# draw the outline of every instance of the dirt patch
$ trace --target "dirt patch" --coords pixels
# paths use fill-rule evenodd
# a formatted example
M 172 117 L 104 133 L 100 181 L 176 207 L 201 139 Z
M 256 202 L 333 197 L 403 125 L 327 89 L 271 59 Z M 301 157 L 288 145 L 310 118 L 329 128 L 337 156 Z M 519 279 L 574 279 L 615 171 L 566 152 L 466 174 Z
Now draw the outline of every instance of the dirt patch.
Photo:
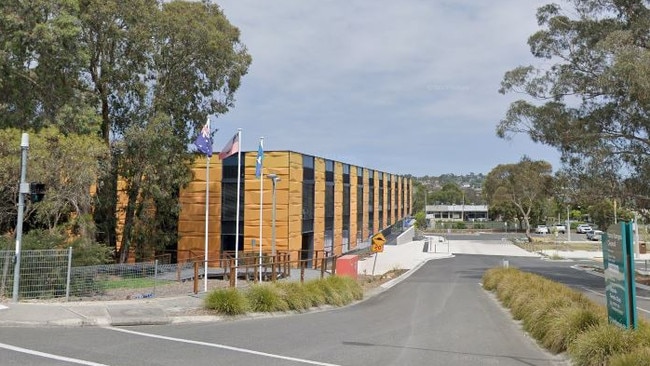
M 389 281 L 398 277 L 409 270 L 403 269 L 395 269 L 397 270 L 392 270 L 381 275 L 359 275 L 357 280 L 365 292 L 366 292 L 380 286 L 385 283 Z

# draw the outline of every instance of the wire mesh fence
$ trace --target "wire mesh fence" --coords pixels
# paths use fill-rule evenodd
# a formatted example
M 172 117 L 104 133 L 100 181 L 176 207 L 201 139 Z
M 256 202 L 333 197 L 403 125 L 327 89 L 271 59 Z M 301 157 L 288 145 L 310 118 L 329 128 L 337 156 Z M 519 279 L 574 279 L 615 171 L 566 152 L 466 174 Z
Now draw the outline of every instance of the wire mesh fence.
M 71 249 L 51 249 L 47 250 L 31 250 L 21 251 L 19 298 L 32 298 L 55 297 L 61 297 L 66 296 L 68 288 L 68 282 L 69 266 L 71 254 Z M 2 276 L 0 279 L 0 294 L 9 297 L 13 290 L 14 283 L 15 255 L 15 251 L 0 251 L 0 264 L 2 268 Z
M 157 261 L 123 264 L 112 264 L 77 267 L 71 267 L 72 249 L 37 250 L 21 251 L 21 256 L 18 296 L 20 300 L 37 299 L 96 300 L 134 299 L 161 296 L 173 296 L 188 293 L 192 288 L 190 281 L 194 276 L 193 266 L 192 262 L 176 264 L 161 264 Z M 2 271 L 0 278 L 0 297 L 12 298 L 14 283 L 15 251 L 0 251 L 0 267 Z

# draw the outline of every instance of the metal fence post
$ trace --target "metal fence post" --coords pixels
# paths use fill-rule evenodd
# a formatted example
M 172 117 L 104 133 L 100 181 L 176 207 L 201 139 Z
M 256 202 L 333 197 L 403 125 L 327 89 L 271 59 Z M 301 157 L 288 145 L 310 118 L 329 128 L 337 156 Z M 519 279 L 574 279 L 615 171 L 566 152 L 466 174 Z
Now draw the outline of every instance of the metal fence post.
M 155 298 L 156 290 L 156 283 L 158 279 L 157 277 L 158 271 L 158 260 L 157 258 L 154 262 L 154 278 L 153 291 L 153 295 Z
M 72 252 L 72 247 L 68 247 L 68 260 L 67 271 L 66 292 L 66 302 L 69 301 L 70 290 L 71 278 L 71 272 Z

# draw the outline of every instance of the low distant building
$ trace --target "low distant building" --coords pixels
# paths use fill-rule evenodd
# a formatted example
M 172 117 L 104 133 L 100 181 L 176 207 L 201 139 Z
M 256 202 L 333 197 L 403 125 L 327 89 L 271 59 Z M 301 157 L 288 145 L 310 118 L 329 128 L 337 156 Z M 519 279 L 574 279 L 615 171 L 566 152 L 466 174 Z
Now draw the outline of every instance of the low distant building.
M 426 205 L 426 218 L 428 222 L 443 221 L 488 221 L 488 205 Z

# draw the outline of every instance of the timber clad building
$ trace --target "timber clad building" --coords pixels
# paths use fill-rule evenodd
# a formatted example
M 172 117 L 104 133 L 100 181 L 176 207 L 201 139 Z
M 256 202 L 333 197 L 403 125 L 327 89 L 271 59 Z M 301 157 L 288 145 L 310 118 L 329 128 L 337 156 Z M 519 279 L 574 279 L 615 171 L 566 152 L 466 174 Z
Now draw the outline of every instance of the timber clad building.
M 410 178 L 290 151 L 268 151 L 264 153 L 263 172 L 261 180 L 255 174 L 257 152 L 241 152 L 240 222 L 236 223 L 238 155 L 233 155 L 222 161 L 214 157 L 210 159 L 209 172 L 206 172 L 206 159 L 199 158 L 193 166 L 194 178 L 188 187 L 180 192 L 180 203 L 178 261 L 203 254 L 205 245 L 206 180 L 209 176 L 208 215 L 208 254 L 210 259 L 219 259 L 224 252 L 235 251 L 236 224 L 239 224 L 239 251 L 259 250 L 260 224 L 260 203 L 262 198 L 262 248 L 265 253 L 272 252 L 273 182 L 267 175 L 274 174 L 278 177 L 275 192 L 275 216 L 276 250 L 287 252 L 301 251 L 303 258 L 316 251 L 323 251 L 336 255 L 344 253 L 369 239 L 372 235 L 410 215 L 412 208 L 412 182 Z

